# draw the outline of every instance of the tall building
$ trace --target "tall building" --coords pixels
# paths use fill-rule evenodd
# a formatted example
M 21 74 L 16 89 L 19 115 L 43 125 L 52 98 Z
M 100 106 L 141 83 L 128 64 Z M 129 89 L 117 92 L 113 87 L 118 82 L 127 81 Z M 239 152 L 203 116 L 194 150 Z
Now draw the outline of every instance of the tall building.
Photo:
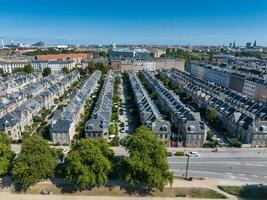
M 1 48 L 4 48 L 4 40 L 2 36 L 1 41 Z
M 247 50 L 248 49 L 251 48 L 251 42 L 247 42 L 246 45 Z
M 257 46 L 256 41 L 255 39 L 253 46 L 255 48 Z
M 112 43 L 111 47 L 112 45 L 112 50 L 116 50 L 116 45 L 113 41 Z
M 233 43 L 233 47 L 235 50 L 236 47 L 235 40 Z

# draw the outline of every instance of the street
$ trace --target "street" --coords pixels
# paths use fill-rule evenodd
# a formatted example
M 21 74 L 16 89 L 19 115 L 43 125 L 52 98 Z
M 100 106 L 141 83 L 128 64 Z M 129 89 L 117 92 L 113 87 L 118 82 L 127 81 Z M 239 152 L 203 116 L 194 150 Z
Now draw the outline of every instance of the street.
M 267 151 L 261 151 L 260 155 L 257 151 L 243 151 L 235 152 L 228 151 L 224 152 L 219 152 L 215 153 L 209 152 L 203 152 L 199 153 L 201 157 L 195 158 L 190 158 L 189 163 L 189 176 L 194 177 L 204 177 L 216 179 L 237 180 L 241 181 L 263 183 L 267 183 Z M 175 175 L 181 176 L 185 174 L 186 163 L 187 159 L 186 157 L 178 157 L 175 156 L 167 158 L 171 168 Z

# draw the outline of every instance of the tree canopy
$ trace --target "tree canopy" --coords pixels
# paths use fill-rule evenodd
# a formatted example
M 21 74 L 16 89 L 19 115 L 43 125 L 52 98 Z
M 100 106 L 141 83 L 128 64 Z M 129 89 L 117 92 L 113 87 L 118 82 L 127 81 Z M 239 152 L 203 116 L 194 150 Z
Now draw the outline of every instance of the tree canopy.
M 110 149 L 108 144 L 103 140 L 86 139 L 82 139 L 76 142 L 71 146 L 71 150 L 66 158 L 65 163 L 65 177 L 70 181 L 75 184 L 81 189 L 85 189 L 91 186 L 98 185 L 103 185 L 107 182 L 108 178 L 107 176 L 110 171 L 112 167 L 111 160 L 113 156 L 113 151 Z
M 12 170 L 12 178 L 15 183 L 21 184 L 23 190 L 43 179 L 46 179 L 54 176 L 55 169 L 57 165 L 59 160 L 58 155 L 59 157 L 59 151 L 55 149 L 50 147 L 47 141 L 37 134 L 33 136 L 28 136 L 22 139 L 22 148 L 20 153 L 17 157 L 14 163 Z
M 65 67 L 62 69 L 64 74 L 68 74 L 70 71 L 68 67 Z
M 206 113 L 206 117 L 208 120 L 209 121 L 212 123 L 215 121 L 217 114 L 217 112 L 215 108 L 213 108 L 209 109 Z
M 163 141 L 154 133 L 148 128 L 144 126 L 140 126 L 142 127 L 137 128 L 135 132 L 131 135 L 127 137 L 124 144 L 130 155 L 129 157 L 125 158 L 124 178 L 132 184 L 138 184 L 140 183 L 150 187 L 155 187 L 163 191 L 164 186 L 169 183 L 172 183 L 173 179 L 173 174 L 170 172 L 166 157 L 167 153 L 166 147 Z
M 51 68 L 47 67 L 43 69 L 43 76 L 47 76 L 51 75 Z
M 11 151 L 10 140 L 6 134 L 2 132 L 0 132 L 0 176 L 7 174 L 9 167 L 11 163 L 15 156 L 14 152 Z
M 105 74 L 110 70 L 110 66 L 101 62 L 98 62 L 90 61 L 89 60 L 87 69 L 89 73 L 93 73 L 95 70 L 99 70 L 102 71 L 103 74 Z
M 25 65 L 23 69 L 24 72 L 30 74 L 28 73 L 32 73 L 34 70 L 32 66 L 33 65 L 27 64 L 29 65 Z

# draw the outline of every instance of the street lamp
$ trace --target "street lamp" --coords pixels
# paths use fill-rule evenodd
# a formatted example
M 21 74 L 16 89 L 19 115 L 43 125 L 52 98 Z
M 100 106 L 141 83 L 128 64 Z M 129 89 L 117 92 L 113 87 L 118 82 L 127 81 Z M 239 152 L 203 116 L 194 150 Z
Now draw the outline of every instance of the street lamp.
M 189 160 L 190 156 L 189 157 L 189 153 L 187 153 L 187 161 L 186 168 L 185 179 L 188 180 L 189 179 L 188 176 Z

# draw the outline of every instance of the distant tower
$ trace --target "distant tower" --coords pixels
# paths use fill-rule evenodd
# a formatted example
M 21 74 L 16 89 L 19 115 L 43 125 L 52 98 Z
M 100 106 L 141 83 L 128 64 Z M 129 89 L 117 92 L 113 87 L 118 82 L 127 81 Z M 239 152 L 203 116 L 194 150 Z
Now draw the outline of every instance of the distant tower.
M 111 47 L 112 45 L 112 50 L 115 50 L 116 49 L 116 45 L 113 41 L 112 43 Z
M 236 47 L 235 40 L 233 43 L 233 49 L 237 48 Z
M 11 40 L 11 45 L 15 44 L 14 43 L 13 37 Z
M 229 48 L 232 48 L 232 43 L 230 42 L 229 44 Z
M 1 41 L 1 48 L 4 48 L 4 40 L 2 36 Z
M 257 46 L 256 41 L 255 39 L 253 46 L 255 48 Z

